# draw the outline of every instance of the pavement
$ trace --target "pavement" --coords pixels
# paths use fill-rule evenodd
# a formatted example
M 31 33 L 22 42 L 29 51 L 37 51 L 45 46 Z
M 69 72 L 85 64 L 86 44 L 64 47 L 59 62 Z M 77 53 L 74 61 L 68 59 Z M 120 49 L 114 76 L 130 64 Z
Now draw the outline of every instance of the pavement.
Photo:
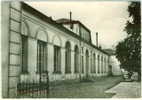
M 139 82 L 120 82 L 120 83 L 112 88 L 107 90 L 107 91 L 104 92 L 107 93 L 115 93 L 115 95 L 111 98 L 140 98 L 141 96 L 141 83 Z

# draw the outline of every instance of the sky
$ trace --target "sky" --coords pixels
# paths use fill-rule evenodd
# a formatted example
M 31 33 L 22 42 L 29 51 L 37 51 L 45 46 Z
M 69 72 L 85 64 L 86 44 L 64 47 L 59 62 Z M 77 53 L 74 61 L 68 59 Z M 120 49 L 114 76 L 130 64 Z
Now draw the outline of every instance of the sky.
M 71 10 L 72 14 L 72 19 L 81 21 L 85 26 L 91 30 L 92 42 L 94 44 L 96 44 L 96 32 L 98 32 L 99 36 L 99 45 L 103 48 L 105 49 L 110 48 L 114 48 L 117 43 L 122 40 L 127 36 L 127 34 L 124 30 L 124 28 L 129 17 L 128 14 L 127 8 L 129 4 L 129 2 L 125 1 L 114 1 L 116 2 L 110 1 L 100 1 L 102 2 L 96 1 L 89 2 L 85 1 L 79 1 L 81 2 L 73 1 L 68 2 L 62 1 L 59 2 L 55 1 L 45 1 L 40 2 L 25 2 L 27 3 L 36 9 L 48 16 L 50 16 L 55 20 L 62 18 L 69 18 L 69 13 Z

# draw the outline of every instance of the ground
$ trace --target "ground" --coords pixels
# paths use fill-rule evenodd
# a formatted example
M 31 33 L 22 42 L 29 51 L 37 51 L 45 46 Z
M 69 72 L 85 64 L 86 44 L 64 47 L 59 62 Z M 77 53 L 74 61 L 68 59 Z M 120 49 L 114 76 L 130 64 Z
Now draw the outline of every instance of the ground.
M 52 87 L 51 85 L 50 90 L 49 98 L 110 98 L 116 94 L 114 93 L 105 93 L 105 91 L 120 83 L 123 80 L 121 76 L 116 76 L 118 77 L 114 76 L 116 77 L 102 77 L 98 78 L 100 77 L 93 79 L 96 81 L 90 82 L 83 82 L 75 81 L 77 82 L 72 81 L 68 82 L 63 82 L 57 85 L 58 81 L 57 83 L 52 83 Z
M 141 95 L 141 88 L 140 84 L 142 83 L 139 82 L 122 82 L 112 88 L 106 91 L 106 93 L 115 93 L 117 94 L 112 97 L 114 98 L 139 98 Z

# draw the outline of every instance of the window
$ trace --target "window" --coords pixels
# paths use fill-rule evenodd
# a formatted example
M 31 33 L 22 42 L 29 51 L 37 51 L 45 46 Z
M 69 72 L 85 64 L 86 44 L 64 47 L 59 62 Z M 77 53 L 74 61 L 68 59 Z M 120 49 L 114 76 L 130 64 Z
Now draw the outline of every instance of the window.
M 102 74 L 104 69 L 103 68 L 103 55 L 101 58 L 101 72 Z
M 98 54 L 98 73 L 100 73 L 100 58 Z
M 93 54 L 92 60 L 91 73 L 95 73 L 95 54 Z
M 92 60 L 93 60 L 91 56 L 90 57 L 90 65 L 91 71 L 89 72 L 93 73 L 93 71 Z
M 28 50 L 28 40 L 27 36 L 22 35 L 21 40 L 22 38 L 22 68 L 21 72 L 24 73 L 28 73 L 28 54 L 27 56 Z
M 89 66 L 89 51 L 87 49 L 86 54 L 86 73 L 88 76 Z
M 66 48 L 65 57 L 65 73 L 71 73 L 71 47 L 70 42 L 67 42 L 65 48 Z
M 38 73 L 42 73 L 47 71 L 47 56 L 46 51 L 47 51 L 46 47 L 46 45 L 47 47 L 46 42 L 40 41 L 38 39 L 37 48 L 37 71 Z
M 96 62 L 95 53 L 93 56 L 93 65 L 94 69 L 93 71 L 95 74 L 96 70 Z
M 75 69 L 75 73 L 79 73 L 79 51 L 78 46 L 75 46 L 75 51 L 74 60 L 74 64 L 75 68 L 73 69 Z
M 61 73 L 61 54 L 60 47 L 58 46 L 54 46 L 54 73 Z
M 104 72 L 106 72 L 106 59 L 104 57 Z
M 82 73 L 84 73 L 84 57 L 82 55 Z
M 90 63 L 91 71 L 92 74 L 94 71 L 94 67 L 92 63 L 93 63 L 93 59 L 91 55 L 90 61 L 91 65 Z

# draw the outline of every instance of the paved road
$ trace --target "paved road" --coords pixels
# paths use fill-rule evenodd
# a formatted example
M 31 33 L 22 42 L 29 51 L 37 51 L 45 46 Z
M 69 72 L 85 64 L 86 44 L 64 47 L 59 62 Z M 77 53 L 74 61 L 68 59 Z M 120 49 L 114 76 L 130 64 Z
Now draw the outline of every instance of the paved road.
M 141 97 L 141 83 L 139 82 L 122 82 L 112 88 L 106 91 L 106 93 L 116 93 L 116 95 L 115 95 L 111 98 L 137 98 Z

